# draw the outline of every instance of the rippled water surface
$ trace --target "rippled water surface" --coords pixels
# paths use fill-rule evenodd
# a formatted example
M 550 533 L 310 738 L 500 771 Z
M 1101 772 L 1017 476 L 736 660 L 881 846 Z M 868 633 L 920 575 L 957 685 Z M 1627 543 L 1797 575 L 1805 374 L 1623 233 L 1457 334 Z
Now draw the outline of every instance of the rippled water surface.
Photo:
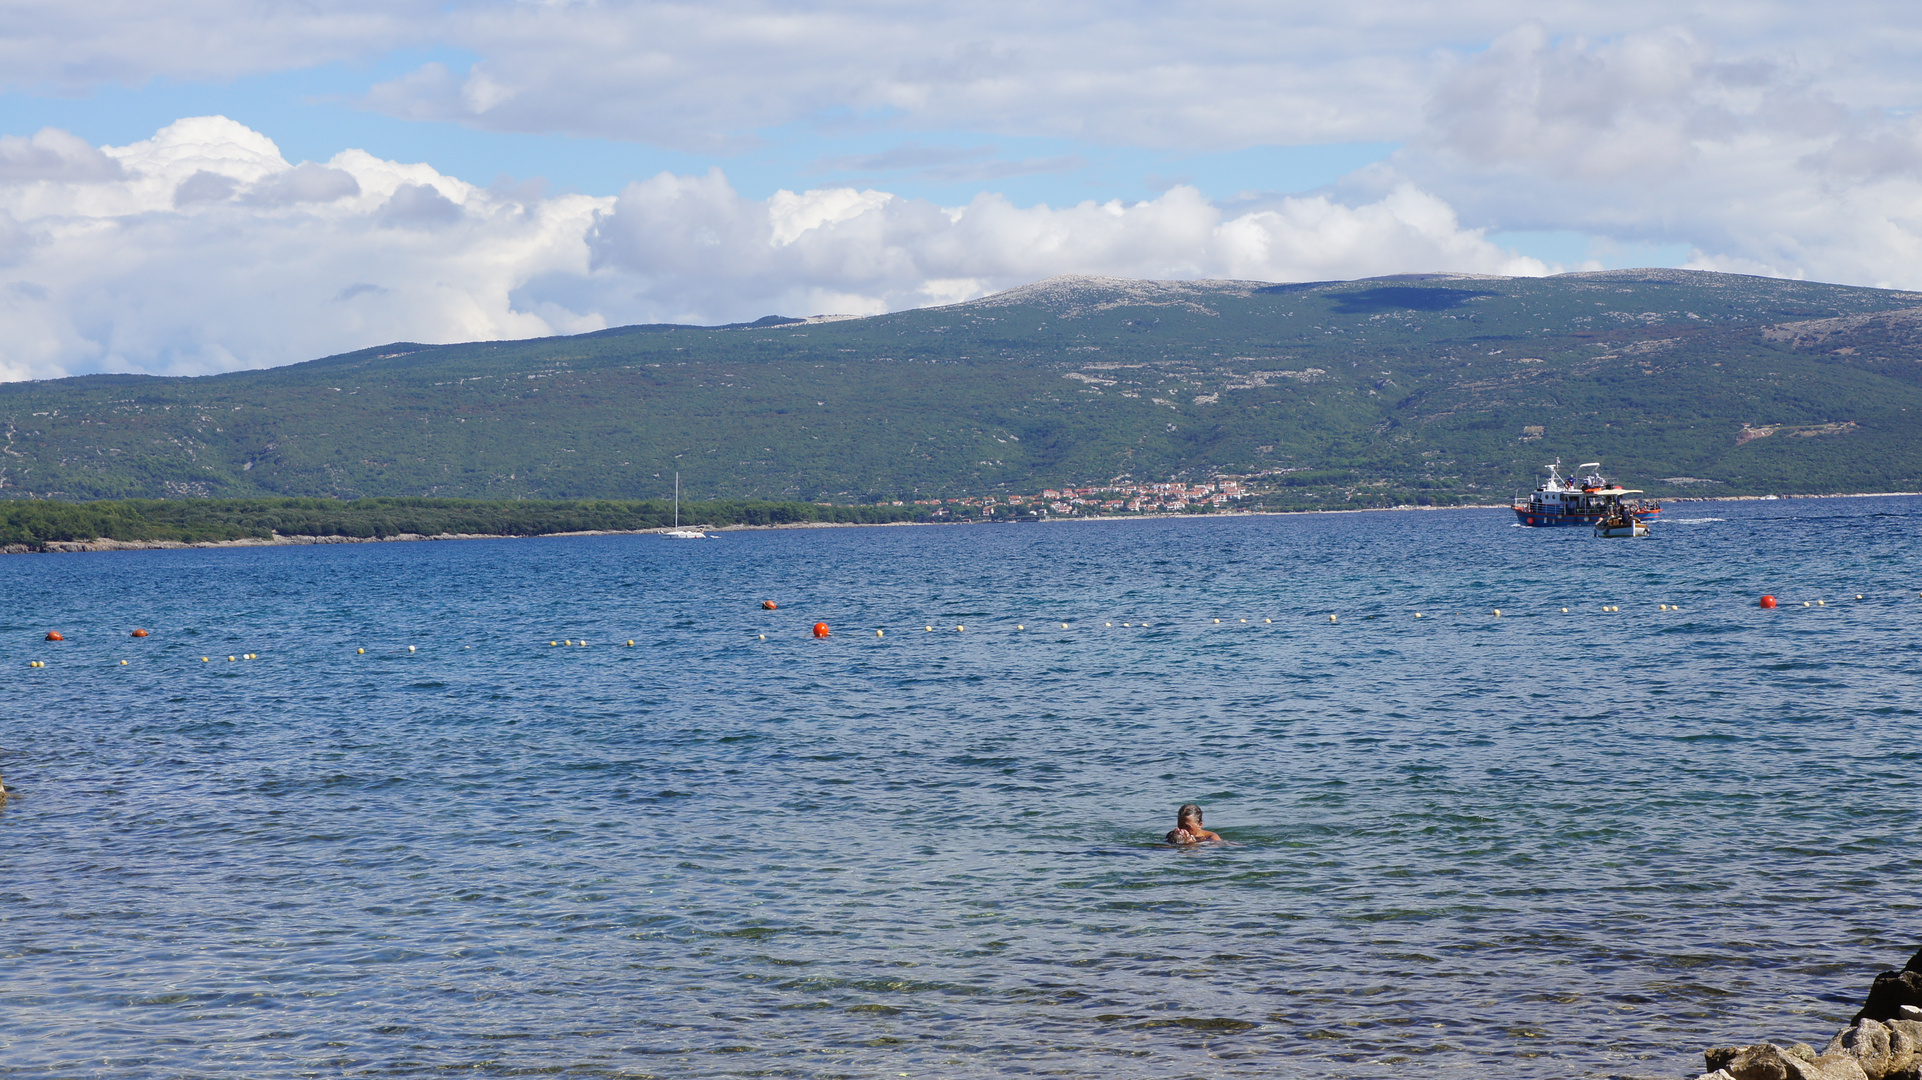
M 1505 511 L 1389 513 L 1079 524 L 750 532 L 704 542 L 612 537 L 0 558 L 0 773 L 16 795 L 0 813 L 0 1075 L 27 1077 L 493 1076 L 1668 1077 L 1694 1075 L 1704 1046 L 1766 1038 L 1822 1039 L 1852 1013 L 1874 973 L 1917 948 L 1922 736 L 1922 498 L 1678 504 L 1646 542 L 1512 527 Z M 1235 846 L 1177 852 L 1157 842 L 1190 799 Z

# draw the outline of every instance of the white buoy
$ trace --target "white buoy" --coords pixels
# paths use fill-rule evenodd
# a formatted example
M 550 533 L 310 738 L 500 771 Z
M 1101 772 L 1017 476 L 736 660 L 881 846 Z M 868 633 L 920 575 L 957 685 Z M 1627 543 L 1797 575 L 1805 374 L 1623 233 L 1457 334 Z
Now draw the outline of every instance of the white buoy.
M 411 653 L 416 651 L 416 647 L 412 645 L 408 645 L 408 651 Z
M 1219 618 L 1213 620 L 1213 624 L 1219 625 L 1221 621 Z
M 1560 609 L 1562 613 L 1568 613 L 1568 608 L 1564 607 Z
M 1060 624 L 1062 629 L 1065 630 L 1070 628 L 1069 624 L 1064 622 L 1065 623 Z
M 1493 617 L 1499 617 L 1503 614 L 1500 609 L 1493 609 Z
M 1272 624 L 1272 618 L 1264 618 L 1264 624 Z
M 1025 626 L 1021 624 L 1017 624 L 1017 630 L 1025 630 Z
M 932 626 L 930 625 L 925 627 L 926 632 L 932 632 L 933 630 Z
M 759 635 L 759 640 L 766 641 L 766 635 L 764 634 Z
M 956 629 L 958 633 L 959 632 L 965 632 L 965 625 L 957 625 Z
M 1338 620 L 1336 614 L 1330 614 L 1328 617 L 1328 621 L 1331 623 L 1336 623 Z
M 1418 612 L 1414 614 L 1414 618 L 1420 619 L 1424 617 L 1422 613 Z
M 880 638 L 884 636 L 883 631 L 877 629 L 875 633 L 877 638 Z

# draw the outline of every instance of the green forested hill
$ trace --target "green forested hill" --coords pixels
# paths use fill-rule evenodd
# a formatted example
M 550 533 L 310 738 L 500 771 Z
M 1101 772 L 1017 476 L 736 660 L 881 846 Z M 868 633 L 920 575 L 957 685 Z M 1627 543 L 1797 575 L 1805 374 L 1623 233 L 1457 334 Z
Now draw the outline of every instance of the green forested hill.
M 1317 505 L 1500 497 L 1530 485 L 1544 462 L 1601 459 L 1629 484 L 1662 494 L 1922 489 L 1922 294 L 1656 269 L 1576 274 L 1540 279 L 1436 275 L 1304 284 L 1055 279 L 961 305 L 859 319 L 764 322 L 736 328 L 629 327 L 576 337 L 440 346 L 397 344 L 275 369 L 187 379 L 107 375 L 0 386 L 0 495 L 90 498 L 216 495 L 648 498 L 666 494 L 677 469 L 690 496 L 852 501 L 1033 491 L 1044 486 L 1258 474 L 1287 501 Z

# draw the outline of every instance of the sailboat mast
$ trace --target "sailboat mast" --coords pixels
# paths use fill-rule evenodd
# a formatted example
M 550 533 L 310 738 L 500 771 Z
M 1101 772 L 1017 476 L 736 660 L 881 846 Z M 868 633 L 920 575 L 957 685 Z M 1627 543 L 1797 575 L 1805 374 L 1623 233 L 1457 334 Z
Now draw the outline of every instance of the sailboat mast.
M 674 513 L 674 528 L 678 530 L 679 526 L 678 515 L 678 508 L 680 493 L 680 476 L 677 470 L 675 474 Z

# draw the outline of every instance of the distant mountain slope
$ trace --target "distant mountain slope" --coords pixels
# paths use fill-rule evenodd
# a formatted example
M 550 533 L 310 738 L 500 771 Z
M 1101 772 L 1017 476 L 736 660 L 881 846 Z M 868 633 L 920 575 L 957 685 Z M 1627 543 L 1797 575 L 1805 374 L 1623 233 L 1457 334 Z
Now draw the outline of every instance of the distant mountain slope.
M 1258 473 L 1305 505 L 1502 496 L 1529 484 L 1544 461 L 1603 459 L 1613 473 L 1651 491 L 1741 493 L 1922 488 L 1922 294 L 1686 271 L 1641 269 L 1526 279 L 1439 274 L 1295 284 L 1056 278 L 963 304 L 856 319 L 774 320 L 730 328 L 628 327 L 575 337 L 439 346 L 401 343 L 282 368 L 199 378 L 104 376 L 0 385 L 0 494 L 80 498 L 175 495 L 419 495 L 558 498 L 659 496 L 678 469 L 691 496 L 837 499 L 995 493 L 1128 476 L 1138 480 Z

